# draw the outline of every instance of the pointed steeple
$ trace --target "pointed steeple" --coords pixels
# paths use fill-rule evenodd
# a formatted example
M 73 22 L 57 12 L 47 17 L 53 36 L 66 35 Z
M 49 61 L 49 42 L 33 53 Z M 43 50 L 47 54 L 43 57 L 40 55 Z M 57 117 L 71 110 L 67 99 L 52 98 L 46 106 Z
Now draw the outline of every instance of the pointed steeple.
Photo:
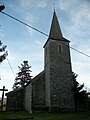
M 46 42 L 43 47 L 45 48 L 46 44 L 48 43 L 49 39 L 58 40 L 66 42 L 71 42 L 69 40 L 63 37 L 61 29 L 59 24 L 55 10 L 54 9 L 53 17 L 50 30 L 49 37 L 47 41 Z
M 55 10 L 54 11 L 52 22 L 50 31 L 49 36 L 49 38 L 62 39 L 63 37 L 60 27 L 57 17 Z

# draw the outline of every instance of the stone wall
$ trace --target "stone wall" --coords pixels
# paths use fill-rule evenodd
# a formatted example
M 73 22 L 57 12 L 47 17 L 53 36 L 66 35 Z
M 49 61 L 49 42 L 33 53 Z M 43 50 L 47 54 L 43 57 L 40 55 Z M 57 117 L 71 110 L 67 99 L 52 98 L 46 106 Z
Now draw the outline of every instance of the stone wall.
M 45 107 L 45 77 L 44 73 L 45 75 L 44 71 L 42 72 L 33 79 L 32 84 L 32 109 L 35 110 L 43 110 Z
M 25 106 L 24 108 L 25 104 L 25 88 L 20 88 L 18 89 L 17 89 L 6 94 L 7 98 L 7 104 L 6 109 L 12 111 L 18 111 L 25 110 Z
M 32 81 L 30 84 L 26 86 L 25 95 L 25 110 L 29 112 L 30 114 L 32 111 Z
M 50 54 L 50 49 L 49 44 L 50 46 L 50 41 L 49 38 L 44 46 L 45 47 L 44 50 L 44 63 L 45 77 L 45 93 L 46 99 L 45 97 L 46 101 L 46 107 L 49 108 L 50 108 L 50 56 L 49 52 Z
M 47 102 L 48 100 L 49 110 L 52 111 L 74 111 L 75 106 L 74 105 L 74 94 L 72 90 L 73 85 L 72 72 L 71 63 L 70 54 L 69 45 L 69 41 L 65 39 L 67 41 L 64 41 L 64 39 L 60 41 L 58 41 L 50 39 L 50 41 L 49 39 L 45 47 L 46 50 L 47 48 L 47 54 L 45 49 L 45 77 L 46 87 L 46 89 L 47 87 L 46 92 L 48 96 L 46 100 Z M 59 45 L 61 45 L 61 53 L 59 53 Z
M 65 42 L 63 41 L 59 43 L 59 41 L 54 41 L 52 45 L 51 43 L 50 50 L 51 50 L 50 53 L 50 91 L 51 99 L 50 97 L 51 101 L 51 108 L 53 108 L 57 110 L 65 111 L 74 110 L 74 94 L 72 90 L 73 85 L 72 74 L 71 63 L 70 56 L 69 47 L 69 43 L 65 41 Z M 61 53 L 59 53 L 58 48 L 59 44 L 61 44 L 62 49 Z M 53 55 L 52 53 L 53 51 Z

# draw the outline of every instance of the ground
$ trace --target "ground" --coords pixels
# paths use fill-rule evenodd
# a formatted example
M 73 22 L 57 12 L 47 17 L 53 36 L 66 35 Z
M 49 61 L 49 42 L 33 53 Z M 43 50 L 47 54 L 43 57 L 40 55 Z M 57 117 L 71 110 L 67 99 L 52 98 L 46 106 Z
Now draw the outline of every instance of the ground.
M 0 120 L 4 120 L 9 119 L 7 120 L 14 118 L 19 118 L 17 119 L 22 118 L 28 118 L 33 117 L 34 119 L 32 120 L 90 120 L 90 111 L 86 111 L 88 112 L 84 112 L 72 113 L 55 113 L 41 112 L 35 112 L 31 114 L 30 114 L 26 112 L 0 112 Z

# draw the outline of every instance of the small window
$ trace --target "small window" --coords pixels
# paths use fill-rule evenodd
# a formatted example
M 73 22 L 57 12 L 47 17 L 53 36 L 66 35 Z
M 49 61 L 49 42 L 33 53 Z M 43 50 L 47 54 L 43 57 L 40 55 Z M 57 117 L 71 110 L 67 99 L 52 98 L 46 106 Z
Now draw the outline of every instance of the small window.
M 62 51 L 62 45 L 60 43 L 58 47 L 58 51 L 61 55 Z

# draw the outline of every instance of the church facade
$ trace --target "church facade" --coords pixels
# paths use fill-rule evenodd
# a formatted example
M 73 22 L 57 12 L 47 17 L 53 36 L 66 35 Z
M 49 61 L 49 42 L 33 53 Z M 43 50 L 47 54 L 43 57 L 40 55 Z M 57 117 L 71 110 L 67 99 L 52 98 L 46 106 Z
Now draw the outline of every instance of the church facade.
M 59 23 L 57 17 L 56 12 L 54 11 L 49 36 L 46 42 L 43 47 L 44 49 L 44 70 L 36 76 L 33 78 L 32 82 L 26 85 L 23 89 L 23 101 L 22 106 L 25 106 L 23 107 L 26 111 L 30 112 L 33 110 L 47 110 L 51 112 L 54 111 L 74 111 L 75 109 L 74 93 L 73 88 L 73 76 L 71 62 L 70 54 L 70 50 L 69 43 L 70 41 L 63 37 Z M 7 110 L 10 110 L 10 99 L 13 99 L 12 94 L 16 91 L 12 91 L 8 93 L 7 94 Z M 16 92 L 19 91 L 18 89 Z M 21 100 L 16 100 L 19 101 Z M 12 106 L 14 106 L 13 104 Z M 20 93 L 19 94 L 20 96 Z

